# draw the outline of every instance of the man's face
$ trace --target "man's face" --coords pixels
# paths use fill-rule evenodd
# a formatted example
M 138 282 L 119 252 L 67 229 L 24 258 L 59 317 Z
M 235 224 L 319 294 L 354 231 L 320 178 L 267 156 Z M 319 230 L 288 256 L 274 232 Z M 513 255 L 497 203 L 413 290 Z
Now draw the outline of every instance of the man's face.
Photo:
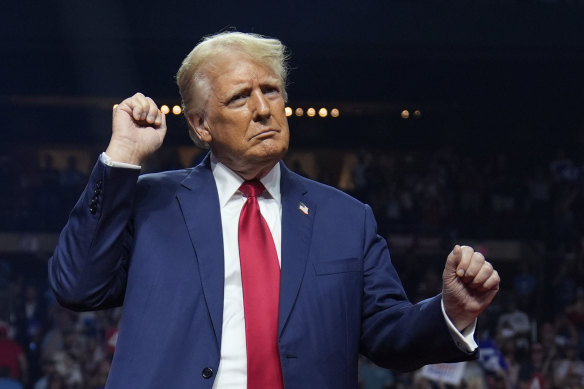
M 206 67 L 206 74 L 210 88 L 205 115 L 189 115 L 189 121 L 200 139 L 208 143 L 217 159 L 245 178 L 249 179 L 263 176 L 284 156 L 288 148 L 289 132 L 283 96 L 283 86 L 278 76 L 267 67 L 255 61 L 249 55 L 236 51 L 217 55 Z

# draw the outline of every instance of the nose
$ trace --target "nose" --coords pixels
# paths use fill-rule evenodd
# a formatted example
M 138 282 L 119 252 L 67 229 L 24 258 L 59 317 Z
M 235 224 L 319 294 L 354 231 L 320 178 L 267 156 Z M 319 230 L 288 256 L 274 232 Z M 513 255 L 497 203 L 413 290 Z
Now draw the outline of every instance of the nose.
M 268 101 L 261 90 L 255 90 L 252 94 L 252 98 L 253 104 L 252 108 L 253 112 L 253 117 L 254 121 L 260 121 L 270 116 L 271 111 L 270 110 L 270 106 Z

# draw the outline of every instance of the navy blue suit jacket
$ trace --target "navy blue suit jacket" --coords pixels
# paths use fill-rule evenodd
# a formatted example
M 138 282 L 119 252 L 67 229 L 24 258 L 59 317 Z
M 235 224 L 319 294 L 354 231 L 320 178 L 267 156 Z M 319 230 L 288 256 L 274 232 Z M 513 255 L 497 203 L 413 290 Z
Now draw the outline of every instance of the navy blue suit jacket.
M 50 284 L 63 306 L 78 310 L 91 310 L 124 305 L 121 328 L 107 387 L 124 389 L 173 388 L 211 388 L 219 365 L 223 310 L 224 265 L 221 220 L 216 185 L 207 159 L 196 168 L 138 176 L 138 171 L 96 164 L 87 187 L 73 210 L 49 265 Z M 286 389 L 327 388 L 357 388 L 358 354 L 362 353 L 381 366 L 399 370 L 411 370 L 430 363 L 469 359 L 475 355 L 463 353 L 454 343 L 442 315 L 439 296 L 414 305 L 408 301 L 390 258 L 386 242 L 376 234 L 376 224 L 370 207 L 335 189 L 299 176 L 281 165 L 282 225 L 281 261 L 281 282 L 278 343 Z M 301 202 L 308 207 L 308 215 L 298 209 Z

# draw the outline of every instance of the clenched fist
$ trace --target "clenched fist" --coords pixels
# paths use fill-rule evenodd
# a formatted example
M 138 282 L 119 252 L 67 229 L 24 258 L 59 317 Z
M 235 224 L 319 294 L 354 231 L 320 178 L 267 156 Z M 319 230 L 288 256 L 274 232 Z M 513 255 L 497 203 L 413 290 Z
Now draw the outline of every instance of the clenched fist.
M 112 125 L 112 136 L 109 144 L 106 153 L 113 161 L 129 163 L 139 165 L 150 155 L 161 146 L 167 130 L 165 116 L 158 108 L 154 101 L 150 98 L 145 96 L 141 93 L 137 93 L 131 97 L 124 100 L 114 109 Z
M 458 330 L 462 330 L 472 323 L 477 317 L 491 302 L 499 290 L 500 279 L 498 273 L 482 254 L 474 251 L 473 247 L 456 245 L 453 250 L 448 256 L 443 274 L 443 300 L 445 312 Z

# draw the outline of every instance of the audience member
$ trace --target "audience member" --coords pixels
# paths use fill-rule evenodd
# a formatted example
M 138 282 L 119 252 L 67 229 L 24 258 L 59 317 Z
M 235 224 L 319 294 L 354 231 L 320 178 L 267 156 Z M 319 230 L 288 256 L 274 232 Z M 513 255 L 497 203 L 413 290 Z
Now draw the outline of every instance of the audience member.
M 23 349 L 19 344 L 8 337 L 8 328 L 4 325 L 0 325 L 0 366 L 7 370 L 4 375 L 0 375 L 0 377 L 9 378 L 23 382 L 27 382 L 27 375 L 28 363 Z

